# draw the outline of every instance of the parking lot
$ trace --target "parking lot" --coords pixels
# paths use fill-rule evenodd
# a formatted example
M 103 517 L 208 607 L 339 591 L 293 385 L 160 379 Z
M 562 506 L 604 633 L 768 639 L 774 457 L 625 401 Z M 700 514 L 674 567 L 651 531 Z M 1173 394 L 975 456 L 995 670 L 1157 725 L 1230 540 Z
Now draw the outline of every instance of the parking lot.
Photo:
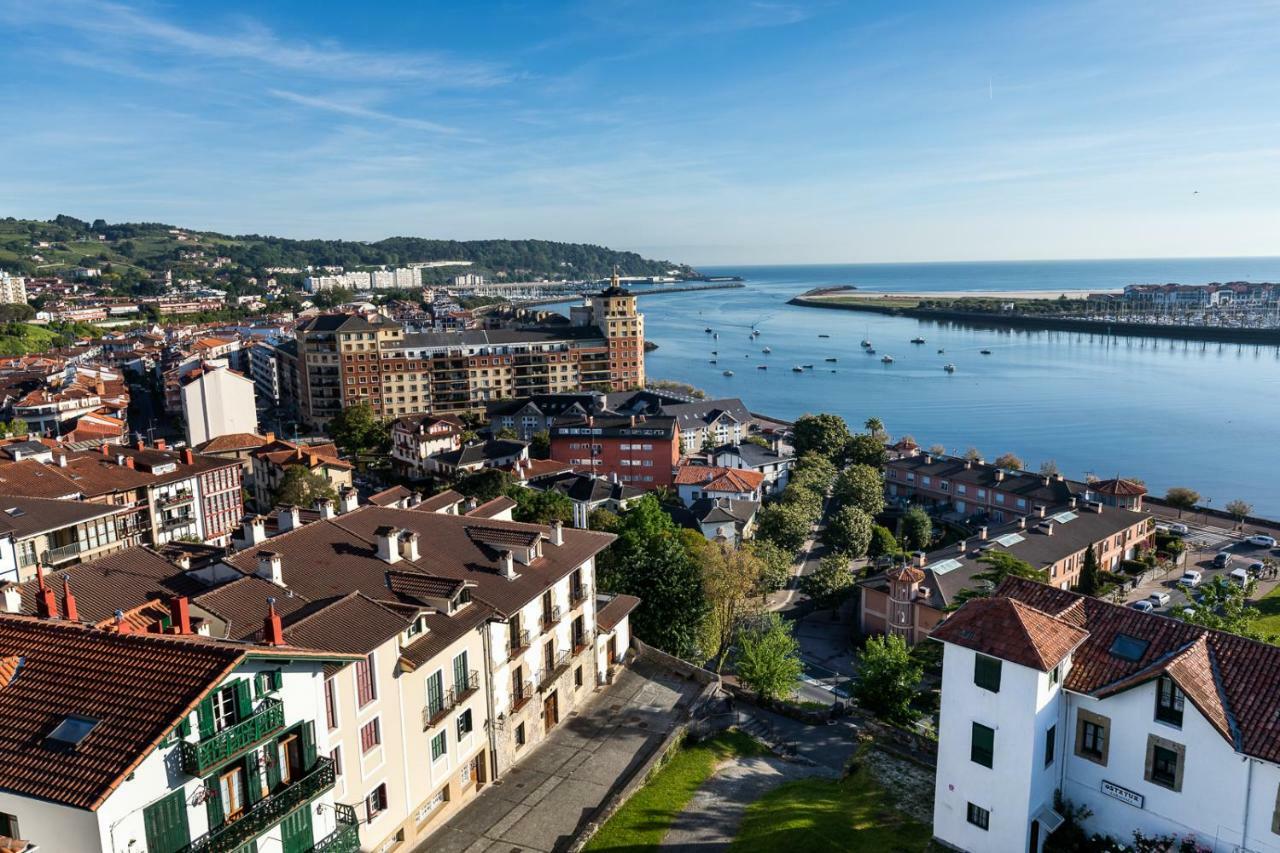
M 1280 561 L 1280 550 L 1252 544 L 1245 541 L 1251 531 L 1237 532 L 1219 526 L 1198 524 L 1184 519 L 1189 532 L 1182 538 L 1187 546 L 1183 564 L 1165 575 L 1141 585 L 1131 591 L 1125 600 L 1133 602 L 1145 599 L 1155 591 L 1169 592 L 1170 600 L 1166 606 L 1156 608 L 1156 612 L 1175 612 L 1187 603 L 1185 591 L 1178 583 L 1184 570 L 1194 569 L 1202 573 L 1202 583 L 1210 583 L 1217 577 L 1229 578 L 1230 572 L 1269 559 Z M 1260 598 L 1280 583 L 1276 578 L 1261 577 L 1255 590 L 1254 598 Z M 1215 567 L 1213 563 L 1215 556 L 1224 551 L 1232 556 L 1226 567 Z

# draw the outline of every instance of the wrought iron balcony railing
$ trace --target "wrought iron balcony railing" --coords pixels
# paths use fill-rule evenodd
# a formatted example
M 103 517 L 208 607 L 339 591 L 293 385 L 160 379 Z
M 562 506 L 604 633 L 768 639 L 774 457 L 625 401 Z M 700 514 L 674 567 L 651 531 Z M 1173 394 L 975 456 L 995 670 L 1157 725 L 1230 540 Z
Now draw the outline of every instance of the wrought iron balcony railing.
M 294 782 L 274 792 L 249 808 L 235 821 L 223 824 L 194 840 L 187 847 L 184 853 L 231 853 L 279 823 L 298 808 L 304 805 L 335 785 L 334 766 L 328 757 L 317 758 L 311 771 Z
M 449 713 L 478 690 L 478 671 L 471 670 L 464 683 L 455 685 L 447 690 L 437 703 L 428 703 L 423 710 L 423 719 L 424 731 L 432 728 L 445 718 Z
M 555 657 L 553 666 L 543 672 L 542 677 L 539 683 L 539 690 L 544 692 L 553 686 L 558 677 L 567 670 L 571 660 L 571 653 L 569 649 L 564 649 L 557 653 Z
M 284 726 L 283 704 L 278 700 L 267 698 L 256 712 L 245 719 L 203 740 L 195 742 L 183 741 L 180 747 L 183 769 L 193 776 L 203 776 L 205 771 L 264 740 Z
M 354 806 L 335 803 L 334 807 L 336 815 L 337 827 L 333 832 L 316 842 L 311 849 L 312 853 L 359 853 L 359 822 Z

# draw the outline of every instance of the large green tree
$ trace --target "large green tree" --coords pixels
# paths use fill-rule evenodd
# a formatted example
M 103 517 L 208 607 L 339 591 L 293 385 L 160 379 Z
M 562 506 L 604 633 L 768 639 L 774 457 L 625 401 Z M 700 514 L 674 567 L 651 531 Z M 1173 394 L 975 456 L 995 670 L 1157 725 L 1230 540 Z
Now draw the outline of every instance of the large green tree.
M 640 639 L 670 654 L 689 660 L 704 659 L 709 654 L 698 646 L 708 609 L 702 586 L 700 567 L 690 558 L 678 536 L 665 535 L 652 540 L 645 549 L 625 551 L 620 557 L 615 570 L 616 582 L 610 589 L 640 596 L 642 601 L 631 617 L 632 628 Z
M 859 657 L 857 668 L 858 672 L 853 694 L 860 704 L 881 718 L 898 725 L 908 725 L 916 719 L 910 705 L 921 679 L 923 668 L 912 656 L 903 638 L 894 634 L 882 637 L 872 637 L 868 639 Z
M 736 638 L 738 651 L 735 661 L 735 672 L 741 682 L 765 699 L 787 699 L 803 672 L 799 643 L 792 634 L 792 625 L 776 613 L 770 613 L 750 621 L 739 630 Z
M 842 459 L 851 435 L 845 420 L 838 415 L 823 413 L 814 415 L 805 414 L 794 423 L 792 443 L 795 453 L 799 455 L 812 451 L 832 460 Z
M 1091 543 L 1086 549 L 1084 558 L 1075 591 L 1091 596 L 1096 595 L 1102 584 L 1102 580 L 1095 545 Z
M 1167 491 L 1165 499 L 1168 504 L 1179 511 L 1180 518 L 1184 510 L 1194 509 L 1200 499 L 1200 494 L 1189 487 L 1173 487 Z
M 759 591 L 763 594 L 777 591 L 783 589 L 790 577 L 793 564 L 793 553 L 779 547 L 772 542 L 764 539 L 757 538 L 744 544 L 744 548 L 753 554 L 763 564 Z
M 328 423 L 328 431 L 333 440 L 344 453 L 353 456 L 376 453 L 386 453 L 389 449 L 390 441 L 389 422 L 378 418 L 369 404 L 360 403 L 344 409 Z
M 816 605 L 823 608 L 836 608 L 851 589 L 854 583 L 854 577 L 847 557 L 838 553 L 833 553 L 822 557 L 816 570 L 800 577 L 799 584 L 800 591 L 814 600 Z
M 835 497 L 842 505 L 856 507 L 871 516 L 875 516 L 883 512 L 885 506 L 884 487 L 880 472 L 871 466 L 860 464 L 854 464 L 845 469 L 836 478 L 833 491 Z
M 782 501 L 767 505 L 759 511 L 756 536 L 773 543 L 787 552 L 793 553 L 801 547 L 809 534 L 812 522 L 811 516 L 802 507 Z
M 1224 631 L 1271 644 L 1280 643 L 1280 638 L 1258 626 L 1262 613 L 1247 602 L 1256 589 L 1256 581 L 1252 580 L 1243 586 L 1218 576 L 1197 588 L 1198 600 L 1189 596 L 1187 603 L 1174 614 L 1185 621 L 1208 628 Z
M 868 556 L 875 557 L 887 556 L 895 557 L 902 552 L 892 532 L 886 527 L 879 525 L 875 525 L 872 530 L 871 540 L 868 549 Z
M 573 503 L 569 498 L 558 492 L 551 490 L 541 491 L 514 484 L 505 491 L 507 495 L 516 501 L 517 505 L 512 512 L 514 520 L 527 523 L 550 524 L 556 520 L 569 525 L 573 518 Z
M 910 506 L 901 518 L 901 534 L 905 538 L 907 547 L 912 550 L 927 550 L 932 540 L 932 521 L 926 511 L 918 506 Z
M 1043 582 L 1046 578 L 1045 572 L 1006 552 L 993 550 L 978 561 L 989 567 L 972 576 L 970 585 L 955 595 L 954 607 L 972 598 L 987 597 L 1007 577 L 1014 576 Z
M 486 502 L 506 493 L 511 488 L 511 476 L 506 472 L 496 468 L 483 468 L 477 471 L 464 475 L 454 484 L 454 489 L 465 496 L 474 498 L 481 503 Z
M 829 516 L 823 534 L 823 541 L 831 548 L 849 557 L 863 557 L 866 553 L 872 537 L 873 519 L 865 512 L 856 506 L 845 506 Z
M 883 467 L 886 457 L 886 449 L 883 441 L 870 434 L 859 434 L 852 437 L 846 446 L 846 460 L 851 463 L 867 465 L 879 469 Z
M 319 500 L 337 500 L 337 491 L 320 471 L 313 471 L 302 465 L 293 465 L 287 467 L 273 497 L 274 505 L 279 506 L 311 507 Z
M 763 563 L 748 549 L 735 547 L 723 542 L 704 542 L 695 556 L 701 564 L 704 596 L 708 606 L 704 635 L 703 651 L 715 660 L 716 672 L 721 670 L 741 621 L 753 612 L 764 569 Z

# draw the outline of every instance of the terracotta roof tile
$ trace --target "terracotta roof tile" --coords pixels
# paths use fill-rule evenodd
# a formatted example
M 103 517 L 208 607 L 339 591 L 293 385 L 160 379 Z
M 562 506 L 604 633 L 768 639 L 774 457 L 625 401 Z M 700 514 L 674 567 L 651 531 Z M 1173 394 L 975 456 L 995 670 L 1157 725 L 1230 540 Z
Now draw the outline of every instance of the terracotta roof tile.
M 606 603 L 597 610 L 596 623 L 599 630 L 606 633 L 612 631 L 622 619 L 632 612 L 641 602 L 641 598 L 631 595 L 619 594 L 614 596 Z
M 466 500 L 465 496 L 451 489 L 423 499 L 417 506 L 411 508 L 419 511 L 430 512 L 440 512 Z
M 499 496 L 476 507 L 465 514 L 469 517 L 486 519 L 494 518 L 502 513 L 513 509 L 518 505 L 516 501 L 504 495 Z
M 286 626 L 284 633 L 290 644 L 311 648 L 321 648 L 344 653 L 368 654 L 388 640 L 409 627 L 410 618 L 358 592 L 352 593 Z
M 1014 599 L 994 596 L 970 600 L 932 632 L 931 638 L 965 647 L 975 651 L 1045 672 L 1056 666 L 1090 635 L 1087 631 L 1039 611 Z
M 759 489 L 764 480 L 764 475 L 759 472 L 743 469 L 712 466 L 681 465 L 676 469 L 675 485 L 704 485 L 705 490 L 739 492 L 751 492 Z
M 129 612 L 151 602 L 162 601 L 173 595 L 194 595 L 202 589 L 201 584 L 183 575 L 180 569 L 150 548 L 138 546 L 129 548 L 83 563 L 72 565 L 46 575 L 46 583 L 61 595 L 63 580 L 67 581 L 76 599 L 80 620 L 90 623 L 104 623 L 112 618 L 117 609 Z M 23 613 L 35 614 L 38 584 L 35 579 L 20 585 Z
M 0 491 L 30 496 L 57 499 L 73 497 L 81 493 L 81 487 L 64 473 L 66 470 L 31 459 L 0 465 Z

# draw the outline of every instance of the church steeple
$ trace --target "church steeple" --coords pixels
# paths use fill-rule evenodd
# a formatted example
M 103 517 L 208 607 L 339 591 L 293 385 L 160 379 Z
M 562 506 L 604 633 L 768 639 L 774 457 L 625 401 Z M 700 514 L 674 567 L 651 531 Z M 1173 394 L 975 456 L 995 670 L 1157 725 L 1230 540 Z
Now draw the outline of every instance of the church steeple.
M 614 265 L 613 272 L 611 278 L 611 287 L 616 288 L 620 286 L 620 280 L 617 265 Z

